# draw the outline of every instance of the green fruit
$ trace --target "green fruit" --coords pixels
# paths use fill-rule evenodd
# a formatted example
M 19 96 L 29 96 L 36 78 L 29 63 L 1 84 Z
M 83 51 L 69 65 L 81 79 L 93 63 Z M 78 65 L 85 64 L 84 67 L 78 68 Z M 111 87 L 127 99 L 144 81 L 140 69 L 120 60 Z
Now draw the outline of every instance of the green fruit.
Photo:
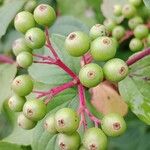
M 91 49 L 91 53 L 94 59 L 94 60 L 99 61 L 106 61 L 114 57 L 116 53 L 117 47 L 116 41 L 113 39 L 109 37 L 100 37 L 96 39 L 91 43 L 90 51 Z
M 26 98 L 24 97 L 19 96 L 15 94 L 16 95 L 14 95 L 9 99 L 8 104 L 9 108 L 13 111 L 18 112 L 22 111 L 23 106 L 26 100 Z
M 41 4 L 37 6 L 34 11 L 34 18 L 38 24 L 45 26 L 51 26 L 54 22 L 56 18 L 56 14 L 53 8 L 50 6 L 46 4 Z
M 118 26 L 115 27 L 112 32 L 112 36 L 118 40 L 119 40 L 125 35 L 125 31 L 124 27 L 118 25 Z
M 58 146 L 60 150 L 78 150 L 81 142 L 80 136 L 78 132 L 74 132 L 74 133 L 70 135 L 62 134 L 63 133 L 58 134 L 57 138 L 57 142 L 56 140 Z
M 115 21 L 111 19 L 106 19 L 104 22 L 104 24 L 110 32 L 111 31 L 112 31 L 116 25 L 117 25 Z
M 142 4 L 142 0 L 129 0 L 129 3 L 132 5 L 136 6 L 136 7 L 141 5 Z
M 122 14 L 122 6 L 120 5 L 114 5 L 114 9 L 113 12 L 115 16 L 121 16 Z
M 30 100 L 26 101 L 25 105 L 24 103 L 23 111 L 24 115 L 29 119 L 31 119 L 33 121 L 38 121 L 42 119 L 46 114 L 47 109 L 46 104 L 42 101 L 38 99 L 33 99 L 35 100 Z
M 18 65 L 23 68 L 27 68 L 32 65 L 33 59 L 32 53 L 31 55 L 29 52 L 21 52 L 21 54 L 20 52 L 16 58 Z
M 150 45 L 150 33 L 147 38 L 147 43 L 149 47 Z
M 34 128 L 36 126 L 36 122 L 34 122 L 30 120 L 23 115 L 23 113 L 21 113 L 18 117 L 17 122 L 20 127 L 24 129 L 28 129 L 27 130 Z
M 83 138 L 83 146 L 88 150 L 105 150 L 107 146 L 107 138 L 106 136 L 101 129 L 97 128 L 93 128 L 95 127 L 91 128 L 90 128 L 85 131 Z
M 44 122 L 44 126 L 45 130 L 52 134 L 58 133 L 57 132 L 55 125 L 55 115 L 54 114 L 50 114 L 52 115 L 48 116 Z
M 129 19 L 130 18 L 131 18 L 136 15 L 136 8 L 133 6 L 129 4 L 127 4 L 123 6 L 122 13 L 124 17 Z
M 128 74 L 128 67 L 126 63 L 122 60 L 118 58 L 113 58 L 115 59 L 112 59 L 106 62 L 103 67 L 104 74 L 106 79 L 112 82 L 118 82 L 124 79 Z
M 33 82 L 30 76 L 28 75 L 19 75 L 21 76 L 17 76 L 13 81 L 11 86 L 13 90 L 17 95 L 21 96 L 25 96 L 31 93 L 33 88 Z
M 69 134 L 71 134 L 77 130 L 79 126 L 79 116 L 77 114 L 73 109 L 69 108 L 61 108 L 63 109 L 58 110 L 55 115 L 55 126 L 58 132 Z
M 75 31 L 77 32 L 73 32 L 68 35 L 65 41 L 65 47 L 67 51 L 71 56 L 78 57 L 83 55 L 89 50 L 90 46 L 90 39 L 87 34 L 80 31 Z
M 26 11 L 21 11 L 23 12 L 18 13 L 15 18 L 14 23 L 14 25 L 17 31 L 24 33 L 26 33 L 27 29 L 28 31 L 29 29 L 34 27 L 35 25 L 35 21 L 32 14 L 31 13 Z
M 149 32 L 149 30 L 147 26 L 143 24 L 141 24 L 137 26 L 134 30 L 134 34 L 136 38 L 141 39 L 142 39 L 148 36 Z
M 102 119 L 102 123 L 101 125 L 102 129 L 105 133 L 107 136 L 118 136 L 124 133 L 126 129 L 126 124 L 124 118 L 118 114 L 114 113 L 110 113 L 112 114 L 109 114 L 103 117 L 105 118 Z
M 143 20 L 140 16 L 136 16 L 136 17 L 129 19 L 128 24 L 129 28 L 133 30 L 134 28 L 135 30 L 136 26 L 140 25 L 138 24 L 143 24 L 144 21 Z
M 89 63 L 91 64 L 88 64 L 82 67 L 79 73 L 79 77 L 80 81 L 84 86 L 89 88 L 97 86 L 99 83 L 103 81 L 103 72 L 102 68 L 98 65 L 93 63 Z
M 89 34 L 92 40 L 93 40 L 99 37 L 100 36 L 108 36 L 109 34 L 108 29 L 103 25 L 99 24 L 95 24 L 90 30 Z
M 87 150 L 83 147 L 85 146 L 81 146 L 79 150 Z
M 142 41 L 136 38 L 135 38 L 131 40 L 129 46 L 131 51 L 136 52 L 142 50 L 142 49 L 144 45 L 143 45 Z
M 26 11 L 33 12 L 33 11 L 37 5 L 37 4 L 36 0 L 27 0 L 29 1 L 25 4 L 24 9 Z

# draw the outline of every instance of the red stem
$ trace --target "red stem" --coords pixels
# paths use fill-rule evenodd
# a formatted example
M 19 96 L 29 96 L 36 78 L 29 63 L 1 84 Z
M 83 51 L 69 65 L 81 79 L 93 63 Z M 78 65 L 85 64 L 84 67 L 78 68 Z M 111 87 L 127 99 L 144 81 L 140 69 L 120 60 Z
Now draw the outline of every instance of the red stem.
M 133 36 L 133 34 L 134 36 L 133 31 L 130 30 L 126 31 L 125 36 L 118 42 L 121 43 L 126 40 Z
M 10 57 L 4 55 L 0 55 L 0 62 L 5 63 L 12 64 L 16 62 Z

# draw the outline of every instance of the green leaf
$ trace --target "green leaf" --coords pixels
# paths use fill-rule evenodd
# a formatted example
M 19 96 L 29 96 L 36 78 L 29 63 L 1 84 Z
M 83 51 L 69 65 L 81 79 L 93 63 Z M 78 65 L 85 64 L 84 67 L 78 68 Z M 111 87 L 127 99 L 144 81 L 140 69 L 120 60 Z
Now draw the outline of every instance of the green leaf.
M 5 142 L 0 142 L 0 150 L 23 150 L 21 147 L 21 146 L 9 143 Z
M 150 116 L 149 112 L 150 108 L 150 92 L 149 94 L 150 88 L 150 71 L 149 73 L 150 65 L 150 56 L 148 56 L 133 64 L 130 68 L 130 72 L 129 76 L 119 83 L 119 90 L 121 94 L 128 104 L 132 112 L 136 115 L 143 121 L 149 125 L 150 125 Z
M 22 8 L 26 1 L 27 0 L 12 0 L 11 2 L 7 3 L 0 8 L 0 21 L 1 19 L 0 26 L 0 38 L 5 34 L 8 27 L 11 22 L 15 16 L 18 11 Z
M 143 0 L 144 3 L 146 7 L 150 8 L 150 1 L 148 0 Z

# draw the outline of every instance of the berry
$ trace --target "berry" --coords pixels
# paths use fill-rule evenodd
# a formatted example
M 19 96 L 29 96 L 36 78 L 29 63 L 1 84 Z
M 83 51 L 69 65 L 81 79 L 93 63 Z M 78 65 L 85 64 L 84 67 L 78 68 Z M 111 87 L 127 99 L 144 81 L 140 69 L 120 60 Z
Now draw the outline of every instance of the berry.
M 110 32 L 111 31 L 112 31 L 116 25 L 116 22 L 115 21 L 110 19 L 106 19 L 104 22 L 104 24 Z
M 57 133 L 57 131 L 55 127 L 55 121 L 54 114 L 50 114 L 52 115 L 48 116 L 44 122 L 44 126 L 45 130 L 52 134 Z
M 33 12 L 33 11 L 37 5 L 37 4 L 36 0 L 27 0 L 29 1 L 25 4 L 24 9 L 26 11 Z
M 28 53 L 30 52 L 21 52 L 21 54 L 20 52 L 16 58 L 18 65 L 22 67 L 23 68 L 28 68 L 31 64 L 32 66 L 33 58 L 32 54 Z
M 117 47 L 117 45 L 115 40 L 109 37 L 100 37 L 96 39 L 91 43 L 91 49 L 90 47 L 91 53 L 93 57 L 96 61 L 106 61 L 114 57 L 116 53 Z
M 21 11 L 23 12 L 18 13 L 15 18 L 14 23 L 14 25 L 17 31 L 24 33 L 26 33 L 27 29 L 28 31 L 29 29 L 34 27 L 35 25 L 35 21 L 32 14 L 31 13 L 26 11 Z
M 26 51 L 31 53 L 32 51 L 32 49 L 28 47 L 26 43 L 24 38 L 20 38 L 18 39 L 13 42 L 12 49 L 15 56 L 16 56 L 21 52 Z
M 63 133 L 58 134 L 57 139 L 57 144 L 60 150 L 78 150 L 81 142 L 80 136 L 78 132 L 74 132 L 74 133 L 70 135 L 62 134 Z
M 84 86 L 89 88 L 97 86 L 102 80 L 103 82 L 103 72 L 102 68 L 98 65 L 93 63 L 89 63 L 91 64 L 88 64 L 82 67 L 82 68 L 79 73 L 79 77 L 80 81 Z
M 133 6 L 129 4 L 127 4 L 123 6 L 122 13 L 125 18 L 129 18 L 128 19 L 133 17 L 136 13 L 136 8 Z
M 83 147 L 85 146 L 81 146 L 79 150 L 87 150 Z
M 128 72 L 128 67 L 126 63 L 122 60 L 118 58 L 113 58 L 115 59 L 112 59 L 106 62 L 103 67 L 104 74 L 106 79 L 112 82 L 118 82 L 122 80 L 127 76 Z
M 90 46 L 90 39 L 87 34 L 84 33 L 80 31 L 75 31 L 77 32 L 73 32 L 68 35 L 65 41 L 65 47 L 67 51 L 71 56 L 78 57 L 83 55 L 89 50 Z
M 132 5 L 136 6 L 136 7 L 141 5 L 142 4 L 142 0 L 129 0 L 129 3 Z
M 118 40 L 119 40 L 125 35 L 125 31 L 124 27 L 123 27 L 119 25 L 115 27 L 112 32 L 112 36 Z
M 150 33 L 147 38 L 147 43 L 149 47 L 150 45 Z
M 136 16 L 136 17 L 129 19 L 128 24 L 129 28 L 133 30 L 134 28 L 135 30 L 136 26 L 143 23 L 143 20 L 140 16 Z
M 131 40 L 129 46 L 131 51 L 136 52 L 142 50 L 143 46 L 143 45 L 142 41 L 136 38 L 135 38 Z
M 99 24 L 95 24 L 90 30 L 89 34 L 92 40 L 93 40 L 99 37 L 100 36 L 108 36 L 109 34 L 108 29 L 103 25 Z
M 51 26 L 54 22 L 56 18 L 56 14 L 53 8 L 50 6 L 46 4 L 41 4 L 37 6 L 34 11 L 34 18 L 37 23 L 44 26 Z
M 101 129 L 97 128 L 93 128 L 95 127 L 91 128 L 90 128 L 85 131 L 83 138 L 83 147 L 84 145 L 85 149 L 90 150 L 105 150 L 107 146 L 107 138 L 106 136 Z
M 59 110 L 58 110 L 55 115 L 55 125 L 58 132 L 66 133 L 67 134 L 71 134 L 77 130 L 79 126 L 79 117 L 75 111 L 73 109 L 69 108 L 63 108 Z
M 136 38 L 141 39 L 142 39 L 148 36 L 149 32 L 149 30 L 147 26 L 143 24 L 141 24 L 137 26 L 134 30 L 134 34 Z
M 16 95 L 14 95 L 9 99 L 8 104 L 9 108 L 13 111 L 18 112 L 22 111 L 23 106 L 26 100 L 26 98 L 24 97 L 19 96 L 15 94 Z
M 102 129 L 105 133 L 107 136 L 118 136 L 124 133 L 126 129 L 126 124 L 124 118 L 118 114 L 114 113 L 110 113 L 112 114 L 108 114 L 105 116 L 104 117 L 102 120 L 102 124 L 101 125 Z
M 115 16 L 121 16 L 122 12 L 122 6 L 120 5 L 115 5 L 114 8 L 113 12 Z
M 17 76 L 13 81 L 11 86 L 14 92 L 20 96 L 25 96 L 32 92 L 33 86 L 33 82 L 30 76 L 28 75 L 19 75 L 21 76 Z
M 38 121 L 42 119 L 46 114 L 46 112 L 47 108 L 46 105 L 43 101 L 36 99 L 32 100 L 25 101 L 27 102 L 24 104 L 23 111 L 24 114 L 27 118 L 32 120 L 33 121 Z
M 38 49 L 43 47 L 46 41 L 46 38 L 44 33 L 41 29 L 34 27 L 36 28 L 32 28 L 27 31 L 25 35 L 25 39 L 28 46 L 33 49 Z
M 27 130 L 34 128 L 36 126 L 36 122 L 34 122 L 30 120 L 23 115 L 23 113 L 21 113 L 18 117 L 17 122 L 20 127 L 24 129 L 28 129 Z

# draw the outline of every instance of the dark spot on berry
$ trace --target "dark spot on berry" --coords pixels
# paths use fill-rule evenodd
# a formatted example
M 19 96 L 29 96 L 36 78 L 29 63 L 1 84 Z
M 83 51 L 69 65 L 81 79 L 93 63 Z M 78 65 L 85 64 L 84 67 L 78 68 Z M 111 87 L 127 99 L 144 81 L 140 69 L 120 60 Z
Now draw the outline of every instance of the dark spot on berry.
M 125 8 L 126 11 L 130 10 L 130 9 L 127 5 Z
M 93 71 L 89 71 L 87 74 L 88 78 L 91 79 L 95 78 L 96 73 Z
M 121 128 L 120 123 L 117 122 L 113 124 L 113 129 L 115 130 L 119 130 Z
M 120 74 L 124 74 L 125 72 L 125 67 L 121 67 L 121 69 L 119 71 Z
M 108 45 L 109 43 L 110 45 L 110 40 L 109 39 L 105 39 L 104 38 L 103 43 Z
M 60 143 L 60 146 L 61 150 L 65 150 L 65 146 L 66 147 L 64 143 Z
M 44 124 L 44 128 L 47 129 L 48 127 L 48 125 L 46 121 Z
M 20 122 L 17 124 L 21 127 L 22 126 Z
M 28 38 L 32 43 L 33 41 L 31 36 L 30 36 Z
M 62 119 L 60 120 L 58 120 L 58 125 L 60 126 L 64 126 L 65 124 L 64 120 Z
M 97 150 L 97 149 L 96 145 L 92 144 L 91 146 L 90 144 L 90 150 Z
M 107 99 L 110 100 L 111 99 L 110 96 L 107 96 Z
M 44 5 L 40 5 L 39 8 L 40 11 L 45 11 L 47 8 L 48 7 Z
M 71 40 L 75 39 L 76 35 L 77 34 L 73 33 L 69 36 L 70 41 Z
M 16 80 L 16 84 L 20 84 L 21 82 L 21 80 Z
M 28 115 L 31 116 L 33 115 L 33 111 L 30 109 L 28 109 L 27 112 Z

